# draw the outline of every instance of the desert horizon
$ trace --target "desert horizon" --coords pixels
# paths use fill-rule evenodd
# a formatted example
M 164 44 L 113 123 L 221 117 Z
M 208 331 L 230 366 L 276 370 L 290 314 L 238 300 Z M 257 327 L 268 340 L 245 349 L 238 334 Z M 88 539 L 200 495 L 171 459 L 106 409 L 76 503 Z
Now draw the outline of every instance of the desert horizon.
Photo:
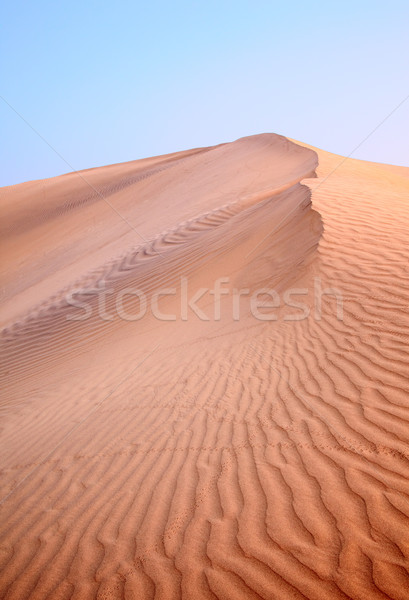
M 220 144 L 94 168 L 1 188 L 2 299 L 1 322 L 2 395 L 1 408 L 0 559 L 0 597 L 7 599 L 251 599 L 407 599 L 409 587 L 409 446 L 408 360 L 409 168 L 343 157 L 271 132 Z

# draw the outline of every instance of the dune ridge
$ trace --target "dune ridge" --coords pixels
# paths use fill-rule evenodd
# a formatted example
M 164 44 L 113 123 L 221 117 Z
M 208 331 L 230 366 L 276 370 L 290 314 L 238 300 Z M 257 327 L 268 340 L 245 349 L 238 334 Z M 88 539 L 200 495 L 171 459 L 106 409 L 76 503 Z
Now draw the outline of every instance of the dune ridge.
M 90 197 L 89 184 L 74 174 L 4 189 L 5 207 L 11 211 L 3 244 L 11 260 L 1 270 L 5 282 L 1 454 L 0 595 L 9 600 L 55 598 L 141 599 L 214 598 L 406 599 L 409 587 L 408 382 L 407 348 L 409 332 L 407 275 L 408 271 L 409 171 L 350 159 L 338 167 L 342 158 L 269 133 L 210 148 L 85 171 L 86 177 L 138 231 L 134 231 L 97 195 Z M 159 321 L 148 315 L 139 321 L 124 321 L 113 314 L 115 294 L 133 285 L 147 294 L 175 285 L 177 294 L 160 302 L 166 314 L 179 307 L 181 277 L 186 276 L 192 293 L 222 277 L 230 279 L 225 287 L 274 288 L 282 294 L 289 289 L 338 289 L 342 294 L 343 319 L 339 319 L 335 295 L 323 295 L 319 315 L 315 296 L 304 294 L 309 316 L 300 320 L 285 320 L 295 309 L 281 304 L 275 321 L 257 321 L 244 298 L 240 321 L 231 318 L 230 295 L 221 298 L 221 320 Z M 73 288 L 91 289 L 103 281 L 114 289 L 105 306 L 114 319 L 104 322 L 95 314 L 85 321 L 66 321 L 73 310 L 64 297 Z M 197 304 L 209 316 L 213 308 L 207 295 Z M 30 227 L 24 215 L 28 205 L 34 216 Z

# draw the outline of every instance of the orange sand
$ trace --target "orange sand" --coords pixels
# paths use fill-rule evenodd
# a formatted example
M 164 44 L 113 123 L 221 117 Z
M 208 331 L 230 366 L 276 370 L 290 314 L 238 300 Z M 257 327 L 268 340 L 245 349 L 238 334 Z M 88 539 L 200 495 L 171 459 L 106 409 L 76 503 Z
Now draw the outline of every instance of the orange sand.
M 0 597 L 9 599 L 242 599 L 409 599 L 409 436 L 408 361 L 409 169 L 343 158 L 267 133 L 218 146 L 99 168 L 1 189 L 3 262 L 2 355 L 0 530 Z M 298 310 L 288 306 L 275 307 L 276 320 L 260 321 L 251 314 L 249 296 L 241 299 L 239 320 L 232 318 L 231 304 L 234 288 L 275 288 L 282 299 L 289 288 L 308 291 L 293 300 L 307 303 L 308 318 L 288 320 Z M 141 320 L 122 320 L 115 312 L 116 297 L 130 288 L 142 290 L 149 302 L 157 290 L 176 289 L 159 300 L 161 313 L 176 316 L 174 321 L 158 320 L 149 313 Z M 180 315 L 181 277 L 186 277 L 190 297 L 201 288 L 211 288 L 217 278 L 226 278 L 219 321 L 212 318 L 212 297 L 206 294 L 197 304 L 210 320 L 202 321 L 189 309 L 186 320 Z M 343 294 L 343 319 L 338 318 L 335 296 L 324 296 L 319 317 L 313 292 L 316 281 Z M 67 294 L 76 290 L 93 312 L 87 320 L 71 320 L 85 311 L 67 304 Z M 97 315 L 101 284 L 112 290 L 105 300 L 109 321 Z M 140 305 L 130 294 L 123 303 L 129 314 Z

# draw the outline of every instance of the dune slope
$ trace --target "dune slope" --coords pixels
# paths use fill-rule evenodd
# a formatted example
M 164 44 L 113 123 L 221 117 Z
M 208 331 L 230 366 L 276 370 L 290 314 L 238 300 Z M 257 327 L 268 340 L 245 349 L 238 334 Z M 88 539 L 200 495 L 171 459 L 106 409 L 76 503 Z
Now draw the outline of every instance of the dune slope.
M 408 360 L 409 169 L 378 165 L 339 157 L 269 133 L 218 146 L 89 170 L 1 189 L 3 279 L 0 528 L 0 597 L 10 599 L 139 599 L 216 598 L 407 599 L 409 586 L 409 439 Z M 255 310 L 250 298 L 256 294 L 261 303 Z

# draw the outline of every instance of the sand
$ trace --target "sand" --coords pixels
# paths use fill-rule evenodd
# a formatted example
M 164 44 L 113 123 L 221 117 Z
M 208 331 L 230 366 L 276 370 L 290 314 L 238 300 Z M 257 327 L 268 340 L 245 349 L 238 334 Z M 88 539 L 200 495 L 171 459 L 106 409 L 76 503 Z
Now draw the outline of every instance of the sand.
M 0 529 L 0 598 L 14 599 L 245 599 L 409 599 L 409 432 L 408 361 L 409 169 L 343 158 L 272 134 L 263 134 L 216 146 L 89 170 L 1 189 L 2 359 Z M 263 292 L 255 315 L 250 296 L 265 288 L 276 290 L 277 298 Z M 233 312 L 233 300 L 237 289 L 249 290 L 238 299 L 239 316 Z M 218 281 L 224 292 L 217 307 L 215 301 Z M 144 303 L 149 307 L 144 318 L 135 319 Z M 197 294 L 197 310 L 185 304 Z

